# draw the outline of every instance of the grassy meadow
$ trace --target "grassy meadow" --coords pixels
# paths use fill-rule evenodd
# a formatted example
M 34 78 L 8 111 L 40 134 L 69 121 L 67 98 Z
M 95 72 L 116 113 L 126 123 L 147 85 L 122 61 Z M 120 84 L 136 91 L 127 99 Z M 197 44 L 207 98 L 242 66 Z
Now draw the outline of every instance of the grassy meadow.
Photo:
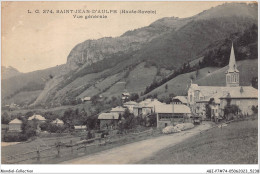
M 159 152 L 153 156 L 140 162 L 142 164 L 258 164 L 258 120 L 256 119 L 257 115 L 252 119 L 243 121 L 233 122 L 222 128 L 217 127 L 209 130 L 199 135 L 193 137 L 177 145 L 163 150 Z

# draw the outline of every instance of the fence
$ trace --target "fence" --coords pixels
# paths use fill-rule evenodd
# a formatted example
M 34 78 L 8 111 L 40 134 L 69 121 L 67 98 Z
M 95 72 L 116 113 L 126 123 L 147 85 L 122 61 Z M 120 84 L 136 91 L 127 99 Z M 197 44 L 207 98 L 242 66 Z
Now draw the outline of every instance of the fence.
M 69 142 L 64 142 L 58 141 L 53 145 L 45 147 L 47 148 L 41 149 L 38 145 L 37 150 L 35 150 L 24 153 L 8 156 L 3 159 L 3 163 L 9 164 L 28 163 L 34 163 L 45 162 L 43 161 L 47 159 L 47 160 L 61 157 L 61 155 L 65 156 L 66 155 L 76 154 L 79 152 L 85 152 L 89 149 L 92 150 L 91 147 L 105 146 L 106 145 L 124 141 L 125 140 L 134 139 L 145 135 L 146 136 L 150 134 L 151 136 L 154 132 L 155 131 L 152 129 L 140 132 L 136 132 L 129 134 L 124 135 L 120 135 L 108 136 L 104 138 L 99 137 L 86 140 L 74 141 L 70 140 Z M 48 138 L 49 140 L 53 140 L 53 138 Z M 98 151 L 97 149 L 94 150 Z M 77 153 L 74 152 L 76 151 Z

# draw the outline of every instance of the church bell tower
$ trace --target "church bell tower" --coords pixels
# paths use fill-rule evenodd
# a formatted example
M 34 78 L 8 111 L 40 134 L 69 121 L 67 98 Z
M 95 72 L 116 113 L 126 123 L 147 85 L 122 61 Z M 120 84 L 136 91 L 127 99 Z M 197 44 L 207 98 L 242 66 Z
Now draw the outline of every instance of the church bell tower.
M 233 45 L 233 42 L 232 45 L 230 57 L 228 70 L 226 72 L 226 86 L 231 87 L 235 87 L 239 86 L 239 70 L 238 72 L 237 67 L 235 57 Z

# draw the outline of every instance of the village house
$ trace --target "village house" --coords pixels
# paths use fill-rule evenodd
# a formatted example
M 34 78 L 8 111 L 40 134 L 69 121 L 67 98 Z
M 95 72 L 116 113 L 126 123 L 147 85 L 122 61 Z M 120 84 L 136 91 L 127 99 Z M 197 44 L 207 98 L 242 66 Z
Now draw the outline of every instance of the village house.
M 135 116 L 140 116 L 144 117 L 156 111 L 157 108 L 164 104 L 165 103 L 162 103 L 156 99 L 147 99 L 143 101 L 133 107 L 133 112 Z
M 100 129 L 116 129 L 118 125 L 119 120 L 120 118 L 119 119 L 119 114 L 117 113 L 101 113 L 98 117 L 98 119 L 100 123 Z
M 226 86 L 200 86 L 197 84 L 191 84 L 188 93 L 188 106 L 190 106 L 191 110 L 194 114 L 198 114 L 205 118 L 206 114 L 205 109 L 207 104 L 210 104 L 211 110 L 211 117 L 217 117 L 217 119 L 221 119 L 224 115 L 224 109 L 228 102 L 226 101 L 231 100 L 230 104 L 237 105 L 241 111 L 241 114 L 248 115 L 253 114 L 252 106 L 258 106 L 258 90 L 250 86 L 239 86 L 239 72 L 237 68 L 234 51 L 233 44 L 232 45 L 230 57 L 228 68 L 225 74 L 226 76 L 225 81 L 226 79 Z
M 130 97 L 130 93 L 129 93 L 125 91 L 125 92 L 122 93 L 122 100 L 125 101 L 129 99 Z
M 133 112 L 134 116 L 137 116 L 135 117 L 139 116 L 143 117 L 147 116 L 147 115 L 152 113 L 153 109 L 153 106 L 148 106 L 141 103 L 133 107 Z
M 44 123 L 46 120 L 44 117 L 38 114 L 34 114 L 34 115 L 28 118 L 28 121 L 33 121 L 34 120 L 40 123 Z
M 137 106 L 137 102 L 131 101 L 129 101 L 123 104 L 124 107 L 129 109 L 130 113 L 133 113 L 133 109 L 136 104 Z
M 171 125 L 175 125 L 179 123 L 187 122 L 191 122 L 190 121 L 191 112 L 189 107 L 185 105 L 181 104 L 163 104 L 165 105 L 161 105 L 156 111 L 157 117 L 157 127 L 160 128 L 166 127 Z
M 87 126 L 85 125 L 76 125 L 78 126 L 74 126 L 74 129 L 76 132 L 85 131 L 87 130 Z
M 91 97 L 85 97 L 81 99 L 83 103 L 84 102 L 91 101 Z
M 118 107 L 112 108 L 110 112 L 113 113 L 117 113 L 123 115 L 126 109 L 126 108 L 120 106 L 116 106 Z
M 22 121 L 16 118 L 17 119 L 15 119 L 11 121 L 10 121 L 8 125 L 9 125 L 9 131 L 12 132 L 21 132 L 22 130 L 21 126 L 22 128 Z

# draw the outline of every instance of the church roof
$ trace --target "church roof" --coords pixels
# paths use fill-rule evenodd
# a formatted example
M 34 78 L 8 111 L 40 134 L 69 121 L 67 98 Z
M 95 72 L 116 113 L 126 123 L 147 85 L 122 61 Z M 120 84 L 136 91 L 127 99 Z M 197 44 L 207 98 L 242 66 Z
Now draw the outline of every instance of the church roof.
M 235 57 L 233 45 L 233 42 L 232 45 L 230 57 L 229 64 L 229 70 L 228 68 L 227 73 L 238 72 L 239 72 L 237 68 Z
M 258 97 L 258 90 L 254 88 L 251 86 L 240 86 L 236 87 L 229 87 L 228 93 L 226 93 L 219 98 L 235 98 L 239 99 L 244 98 L 253 98 L 257 99 Z
M 258 90 L 254 88 L 251 86 L 239 86 L 235 87 L 221 86 L 198 86 L 198 89 L 204 97 L 204 101 L 205 100 L 209 101 L 210 98 L 214 98 L 216 103 L 217 103 L 221 102 L 217 99 L 222 98 L 227 98 L 228 93 L 230 94 L 231 98 L 258 98 Z

